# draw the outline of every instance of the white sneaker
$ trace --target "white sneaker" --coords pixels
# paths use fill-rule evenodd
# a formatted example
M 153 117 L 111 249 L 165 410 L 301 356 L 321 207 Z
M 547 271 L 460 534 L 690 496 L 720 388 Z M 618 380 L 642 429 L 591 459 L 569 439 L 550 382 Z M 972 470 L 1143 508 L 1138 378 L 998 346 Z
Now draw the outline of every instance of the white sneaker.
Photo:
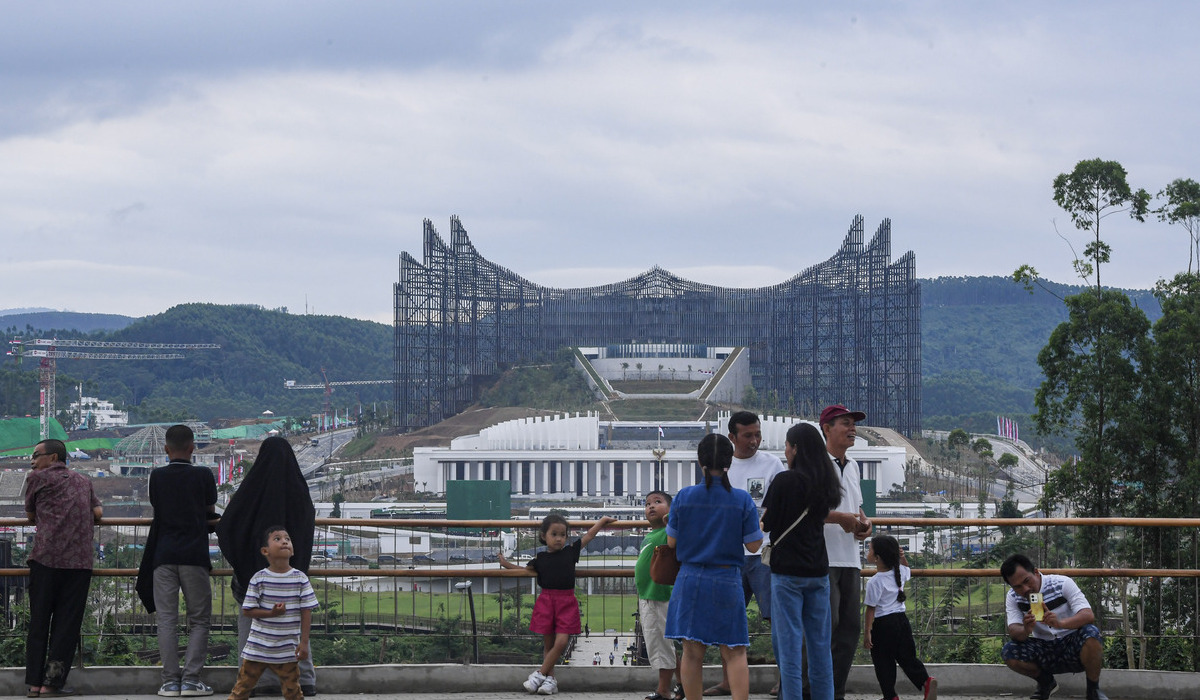
M 188 697 L 210 696 L 213 695 L 213 689 L 202 681 L 191 682 L 185 681 L 180 684 L 180 695 Z
M 537 693 L 540 687 L 548 678 L 539 671 L 541 670 L 536 670 L 529 675 L 527 680 L 523 684 L 524 687 L 530 694 Z
M 537 690 L 538 695 L 550 695 L 558 693 L 558 687 L 556 679 L 552 675 L 544 678 L 545 679 Z

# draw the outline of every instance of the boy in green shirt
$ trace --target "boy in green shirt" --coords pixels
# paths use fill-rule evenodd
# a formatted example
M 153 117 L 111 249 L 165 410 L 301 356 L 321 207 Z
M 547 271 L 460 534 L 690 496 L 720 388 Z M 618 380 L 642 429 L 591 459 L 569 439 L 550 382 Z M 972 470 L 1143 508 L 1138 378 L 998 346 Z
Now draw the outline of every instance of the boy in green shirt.
M 645 500 L 645 515 L 652 529 L 643 539 L 635 568 L 635 583 L 637 588 L 639 617 L 650 666 L 658 670 L 659 676 L 657 690 L 645 696 L 645 700 L 668 700 L 672 698 L 683 698 L 682 687 L 677 683 L 674 689 L 670 688 L 672 676 L 678 677 L 676 652 L 673 643 L 664 637 L 666 616 L 673 586 L 657 584 L 650 577 L 650 563 L 655 546 L 667 544 L 666 525 L 672 499 L 671 495 L 663 491 L 656 490 L 649 493 Z

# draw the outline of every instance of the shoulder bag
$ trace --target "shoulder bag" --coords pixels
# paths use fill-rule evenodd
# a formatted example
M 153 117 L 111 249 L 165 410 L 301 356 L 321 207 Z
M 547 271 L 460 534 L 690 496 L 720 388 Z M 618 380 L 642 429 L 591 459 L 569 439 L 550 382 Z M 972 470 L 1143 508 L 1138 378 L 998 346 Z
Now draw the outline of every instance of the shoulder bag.
M 810 509 L 806 508 L 790 527 L 782 533 L 776 542 L 765 545 L 760 552 L 760 559 L 763 565 L 769 565 L 772 552 L 772 545 L 782 541 L 790 531 L 794 528 L 804 519 Z
M 650 565 L 650 577 L 656 583 L 662 585 L 674 585 L 681 565 L 677 558 L 675 548 L 665 544 L 656 546 L 652 554 Z

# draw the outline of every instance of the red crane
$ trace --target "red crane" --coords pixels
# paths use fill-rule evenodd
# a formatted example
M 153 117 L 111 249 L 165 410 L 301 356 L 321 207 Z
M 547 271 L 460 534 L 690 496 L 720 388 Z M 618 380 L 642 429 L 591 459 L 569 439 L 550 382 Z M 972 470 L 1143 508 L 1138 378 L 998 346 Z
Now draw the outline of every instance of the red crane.
M 23 356 L 42 358 L 39 365 L 40 407 L 40 433 L 42 441 L 49 438 L 50 420 L 55 414 L 55 380 L 57 359 L 134 360 L 156 360 L 183 359 L 186 355 L 170 352 L 147 352 L 137 353 L 115 352 L 95 352 L 94 349 L 132 349 L 153 351 L 174 350 L 219 349 L 221 345 L 197 343 L 184 344 L 107 341 L 93 341 L 82 339 L 33 339 L 10 341 L 10 348 L 7 355 L 16 357 L 18 364 Z M 87 348 L 91 350 L 61 350 L 62 347 Z

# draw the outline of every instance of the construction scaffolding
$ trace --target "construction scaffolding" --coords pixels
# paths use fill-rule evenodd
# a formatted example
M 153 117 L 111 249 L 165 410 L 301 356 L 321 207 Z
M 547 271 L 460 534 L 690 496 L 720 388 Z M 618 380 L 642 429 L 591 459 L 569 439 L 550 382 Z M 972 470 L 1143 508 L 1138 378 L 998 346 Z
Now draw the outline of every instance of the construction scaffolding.
M 884 220 L 864 246 L 864 220 L 858 215 L 835 256 L 775 286 L 743 289 L 725 288 L 688 281 L 656 266 L 632 279 L 598 287 L 559 289 L 540 286 L 480 256 L 457 217 L 451 218 L 451 242 L 448 246 L 428 219 L 424 221 L 423 262 L 401 253 L 399 282 L 394 286 L 397 427 L 409 430 L 435 423 L 463 411 L 502 370 L 515 364 L 547 360 L 560 347 L 638 343 L 693 343 L 711 346 L 747 346 L 753 385 L 764 405 L 802 415 L 815 415 L 825 404 L 842 403 L 867 413 L 869 423 L 913 435 L 921 430 L 921 356 L 920 287 L 915 276 L 915 257 L 911 251 L 891 262 L 890 220 Z

